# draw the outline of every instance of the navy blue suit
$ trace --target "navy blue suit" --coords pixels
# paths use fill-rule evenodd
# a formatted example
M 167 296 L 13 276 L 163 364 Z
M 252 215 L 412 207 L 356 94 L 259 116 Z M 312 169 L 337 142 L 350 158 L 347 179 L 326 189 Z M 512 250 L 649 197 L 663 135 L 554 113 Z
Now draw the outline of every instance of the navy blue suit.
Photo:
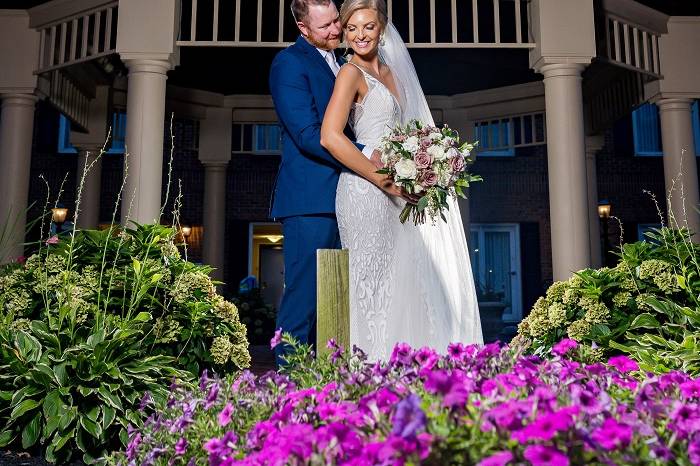
M 294 44 L 278 53 L 272 63 L 269 80 L 270 89 L 282 130 L 282 159 L 273 195 L 271 217 L 281 220 L 284 234 L 285 290 L 277 318 L 277 327 L 292 334 L 303 343 L 315 344 L 316 320 L 316 249 L 339 249 L 340 242 L 335 213 L 335 198 L 338 179 L 342 166 L 320 144 L 321 124 L 335 84 L 335 76 L 317 49 L 300 36 Z M 277 361 L 284 350 L 277 346 Z

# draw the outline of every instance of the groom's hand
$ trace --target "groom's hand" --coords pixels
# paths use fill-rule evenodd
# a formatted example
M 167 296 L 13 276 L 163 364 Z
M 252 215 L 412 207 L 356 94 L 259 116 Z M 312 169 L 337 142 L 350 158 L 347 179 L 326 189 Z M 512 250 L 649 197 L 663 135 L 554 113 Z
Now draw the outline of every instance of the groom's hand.
M 385 167 L 381 160 L 381 153 L 380 151 L 375 149 L 372 153 L 370 160 L 377 169 L 381 169 Z
M 407 203 L 416 204 L 420 198 L 417 196 L 409 193 L 404 189 L 398 186 L 396 186 L 393 179 L 385 175 L 382 180 L 377 185 L 385 192 L 390 195 L 404 199 Z

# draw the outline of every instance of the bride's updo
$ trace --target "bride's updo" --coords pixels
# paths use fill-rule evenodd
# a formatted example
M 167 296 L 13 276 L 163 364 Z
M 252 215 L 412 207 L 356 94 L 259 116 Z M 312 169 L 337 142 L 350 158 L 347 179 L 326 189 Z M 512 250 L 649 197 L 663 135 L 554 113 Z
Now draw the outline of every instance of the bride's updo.
M 340 19 L 342 27 L 345 28 L 353 14 L 358 10 L 367 9 L 371 9 L 377 11 L 380 25 L 382 32 L 386 27 L 387 23 L 386 4 L 384 0 L 345 0 L 342 5 L 340 11 Z

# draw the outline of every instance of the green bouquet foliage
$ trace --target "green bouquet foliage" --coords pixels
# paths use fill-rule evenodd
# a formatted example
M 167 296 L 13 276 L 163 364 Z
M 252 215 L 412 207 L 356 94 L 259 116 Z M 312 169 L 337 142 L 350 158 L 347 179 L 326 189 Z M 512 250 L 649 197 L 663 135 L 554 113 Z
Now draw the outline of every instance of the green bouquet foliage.
M 241 323 L 236 306 L 219 296 L 209 276 L 210 268 L 190 263 L 182 258 L 175 243 L 176 230 L 160 225 L 138 225 L 132 229 L 117 229 L 76 231 L 64 237 L 51 239 L 23 264 L 13 264 L 0 271 L 0 416 L 5 426 L 0 433 L 0 446 L 18 443 L 26 450 L 41 444 L 48 461 L 66 461 L 79 451 L 88 463 L 127 440 L 127 425 L 141 425 L 142 417 L 139 407 L 142 397 L 163 398 L 172 379 L 188 382 L 204 368 L 213 368 L 220 372 L 229 372 L 248 367 L 250 363 L 245 325 Z
M 690 233 L 685 229 L 663 228 L 647 233 L 647 240 L 623 245 L 620 250 L 618 263 L 614 268 L 587 269 L 579 271 L 567 281 L 554 283 L 535 304 L 529 315 L 519 326 L 518 338 L 529 340 L 531 349 L 535 354 L 546 355 L 553 344 L 566 337 L 588 345 L 588 357 L 595 360 L 620 351 L 628 354 L 638 361 L 643 369 L 661 373 L 676 369 L 693 374 L 700 374 L 700 246 L 690 241 Z

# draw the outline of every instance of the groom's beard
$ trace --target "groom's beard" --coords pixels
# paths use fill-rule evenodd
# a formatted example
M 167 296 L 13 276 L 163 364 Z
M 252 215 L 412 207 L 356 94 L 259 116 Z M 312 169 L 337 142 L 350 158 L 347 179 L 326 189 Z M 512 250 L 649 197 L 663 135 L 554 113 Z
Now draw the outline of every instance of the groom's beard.
M 340 44 L 340 37 L 332 39 L 322 39 L 324 40 L 317 39 L 310 35 L 305 36 L 306 40 L 312 45 L 317 48 L 324 50 L 329 50 L 331 51 L 336 49 Z

